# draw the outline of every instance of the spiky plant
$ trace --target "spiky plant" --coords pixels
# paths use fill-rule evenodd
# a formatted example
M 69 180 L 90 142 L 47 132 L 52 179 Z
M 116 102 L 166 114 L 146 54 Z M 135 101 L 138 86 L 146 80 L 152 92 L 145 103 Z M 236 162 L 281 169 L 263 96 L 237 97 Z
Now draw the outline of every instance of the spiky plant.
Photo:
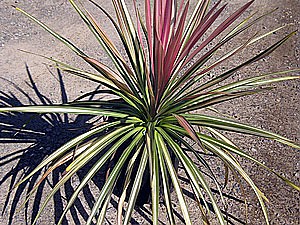
M 134 17 L 129 11 L 124 0 L 112 0 L 116 15 L 113 17 L 94 1 L 88 1 L 104 13 L 113 25 L 124 47 L 126 54 L 122 55 L 106 33 L 79 1 L 69 0 L 71 4 L 111 59 L 114 66 L 110 67 L 90 57 L 71 42 L 20 8 L 15 8 L 27 16 L 72 50 L 95 69 L 94 73 L 82 70 L 50 58 L 61 70 L 104 85 L 106 89 L 97 93 L 111 97 L 107 100 L 75 101 L 65 104 L 0 108 L 0 112 L 68 113 L 108 116 L 108 120 L 63 145 L 47 158 L 16 186 L 27 180 L 44 167 L 48 169 L 33 189 L 31 195 L 36 190 L 41 182 L 55 169 L 63 164 L 68 164 L 64 175 L 48 194 L 35 219 L 35 223 L 49 201 L 62 186 L 84 166 L 97 159 L 76 188 L 72 196 L 68 201 L 57 224 L 61 224 L 66 214 L 82 190 L 89 182 L 110 160 L 114 160 L 115 166 L 111 169 L 85 224 L 89 225 L 96 220 L 98 224 L 102 224 L 114 189 L 121 172 L 126 170 L 126 177 L 123 181 L 123 191 L 119 200 L 118 224 L 128 224 L 130 220 L 142 182 L 145 173 L 149 173 L 151 188 L 152 222 L 158 225 L 159 211 L 159 198 L 162 196 L 170 224 L 175 224 L 174 210 L 171 201 L 170 187 L 172 186 L 177 197 L 185 224 L 191 224 L 189 208 L 184 197 L 172 155 L 178 159 L 184 170 L 190 186 L 198 203 L 203 223 L 208 224 L 211 218 L 209 202 L 219 223 L 227 224 L 222 207 L 223 197 L 220 185 L 203 154 L 212 155 L 222 161 L 228 170 L 248 183 L 256 195 L 264 215 L 266 223 L 269 224 L 264 195 L 239 163 L 238 159 L 245 158 L 272 172 L 286 183 L 299 191 L 299 187 L 266 166 L 243 151 L 225 136 L 222 131 L 227 131 L 253 135 L 277 141 L 296 148 L 300 147 L 286 138 L 270 132 L 224 118 L 205 114 L 205 109 L 211 109 L 215 105 L 240 97 L 255 94 L 269 89 L 266 85 L 280 81 L 294 79 L 300 77 L 280 75 L 293 71 L 286 71 L 261 75 L 233 82 L 223 82 L 242 68 L 267 56 L 290 38 L 295 32 L 290 33 L 258 54 L 225 72 L 212 78 L 207 74 L 213 74 L 214 69 L 247 47 L 281 28 L 259 35 L 254 35 L 219 57 L 214 57 L 224 45 L 251 27 L 269 13 L 257 17 L 253 15 L 236 22 L 253 1 L 247 3 L 215 27 L 213 23 L 219 18 L 226 6 L 221 6 L 220 1 L 209 7 L 210 0 L 197 1 L 192 13 L 188 13 L 189 1 L 164 0 L 144 1 L 144 18 L 133 0 L 135 12 Z M 122 217 L 125 199 L 127 201 L 126 214 Z M 217 193 L 212 193 L 212 185 L 218 189 Z M 121 153 L 118 158 L 113 157 L 117 152 Z M 222 199 L 221 203 L 216 199 Z

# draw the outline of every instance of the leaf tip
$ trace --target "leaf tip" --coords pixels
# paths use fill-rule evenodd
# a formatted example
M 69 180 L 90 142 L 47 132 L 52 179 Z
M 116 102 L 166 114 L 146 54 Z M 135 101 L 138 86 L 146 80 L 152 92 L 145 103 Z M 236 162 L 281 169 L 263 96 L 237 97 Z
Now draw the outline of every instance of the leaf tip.
M 19 11 L 22 11 L 20 8 L 15 5 L 12 5 L 10 6 Z

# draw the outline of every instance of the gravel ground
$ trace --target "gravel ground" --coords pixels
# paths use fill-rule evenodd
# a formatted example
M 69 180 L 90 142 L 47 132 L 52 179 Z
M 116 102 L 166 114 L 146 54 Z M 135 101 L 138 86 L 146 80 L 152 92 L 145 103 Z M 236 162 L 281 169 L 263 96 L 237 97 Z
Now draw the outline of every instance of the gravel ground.
M 19 51 L 20 49 L 53 57 L 80 67 L 86 67 L 64 45 L 55 40 L 47 33 L 12 8 L 11 5 L 16 5 L 31 13 L 65 36 L 71 39 L 89 54 L 100 59 L 105 63 L 109 63 L 108 59 L 69 4 L 67 0 L 49 0 L 45 1 L 31 0 L 22 1 L 0 0 L 0 100 L 14 105 L 42 103 L 57 103 L 75 99 L 78 95 L 95 89 L 98 85 L 66 74 L 59 74 L 55 69 L 47 67 L 49 63 L 39 57 Z M 58 181 L 61 171 L 56 171 L 40 189 L 26 207 L 17 213 L 18 208 L 38 177 L 34 177 L 15 191 L 9 192 L 12 186 L 21 177 L 33 168 L 45 157 L 69 138 L 89 128 L 89 117 L 47 117 L 18 114 L 13 116 L 0 115 L 0 128 L 3 129 L 2 122 L 12 124 L 19 129 L 26 122 L 28 127 L 37 133 L 15 135 L 13 140 L 4 140 L 12 134 L 0 132 L 0 211 L 0 224 L 12 224 L 17 225 L 30 224 L 32 215 L 36 215 L 36 208 L 44 198 L 42 191 L 49 190 L 53 182 Z M 255 97 L 248 97 L 220 105 L 218 109 L 240 121 L 253 124 L 258 127 L 276 132 L 300 143 L 300 81 L 290 81 L 277 84 L 274 90 Z M 246 40 L 258 30 L 270 30 L 285 24 L 288 26 L 272 35 L 268 39 L 243 52 L 220 69 L 224 70 L 250 57 L 292 30 L 299 29 L 300 17 L 300 2 L 296 0 L 257 0 L 244 16 L 257 12 L 266 12 L 278 6 L 278 10 L 246 34 L 240 37 L 240 41 Z M 267 203 L 271 224 L 300 225 L 300 199 L 299 192 L 294 191 L 268 172 L 259 168 L 251 163 L 243 161 L 243 165 L 271 202 Z M 300 157 L 297 151 L 274 142 L 236 135 L 232 135 L 235 141 L 253 156 L 298 184 L 300 177 Z M 297 34 L 270 56 L 234 75 L 233 80 L 251 75 L 300 67 L 300 36 Z M 37 224 L 44 225 L 53 225 L 60 215 L 64 202 L 64 198 L 69 196 L 73 186 L 79 181 L 75 178 L 55 197 Z M 232 181 L 225 190 L 228 194 L 228 209 L 233 224 L 244 224 L 246 220 L 240 191 Z M 85 200 L 89 196 L 97 193 L 96 181 L 83 194 L 64 224 L 84 224 L 92 200 Z M 253 193 L 247 194 L 249 213 L 248 224 L 264 224 L 262 215 Z M 149 205 L 136 211 L 132 224 L 149 224 Z M 96 12 L 96 16 L 118 46 L 120 43 L 106 18 Z M 228 15 L 243 4 L 244 0 L 223 1 L 229 3 L 225 14 Z M 115 201 L 113 201 L 107 213 L 108 224 L 115 224 Z M 201 224 L 198 211 L 194 211 L 194 202 L 188 197 L 194 224 Z M 96 0 L 111 12 L 112 6 L 109 0 Z M 222 166 L 214 162 L 216 170 Z M 163 211 L 161 219 L 163 225 L 165 220 Z M 235 47 L 233 42 L 228 47 Z

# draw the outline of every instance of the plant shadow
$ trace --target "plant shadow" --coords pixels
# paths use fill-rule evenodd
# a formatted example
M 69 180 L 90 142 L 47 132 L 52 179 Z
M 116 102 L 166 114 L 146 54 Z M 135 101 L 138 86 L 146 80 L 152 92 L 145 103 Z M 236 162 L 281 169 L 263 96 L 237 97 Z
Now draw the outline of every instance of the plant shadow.
M 43 115 L 32 113 L 16 113 L 4 114 L 0 114 L 0 143 L 12 143 L 17 145 L 21 143 L 31 144 L 27 147 L 4 155 L 0 157 L 0 168 L 9 165 L 14 165 L 4 176 L 0 181 L 0 186 L 10 183 L 8 189 L 12 190 L 15 185 L 19 182 L 20 178 L 24 178 L 46 158 L 64 143 L 73 138 L 90 129 L 94 125 L 89 122 L 92 118 L 91 116 L 82 115 L 71 118 L 67 115 L 51 114 Z M 21 197 L 28 194 L 38 180 L 44 171 L 39 171 L 30 179 L 19 185 L 14 191 L 7 194 L 2 211 L 2 215 L 8 210 L 8 225 L 13 224 L 13 218 L 21 202 Z M 26 224 L 32 223 L 39 209 L 44 188 L 47 183 L 50 187 L 54 184 L 58 182 L 66 166 L 61 166 L 52 173 L 51 180 L 47 179 L 42 182 L 33 198 L 31 207 L 26 202 L 24 211 Z M 2 78 L 2 80 L 10 83 L 17 91 L 25 99 L 32 105 L 46 105 L 53 104 L 52 101 L 39 90 L 35 83 L 28 66 L 26 64 L 26 69 L 29 82 L 26 82 L 34 92 L 36 96 L 30 96 L 22 89 L 15 84 Z M 55 195 L 54 198 L 55 221 L 58 221 L 63 210 L 63 200 L 70 198 L 69 193 L 72 193 L 73 186 L 69 180 L 64 186 L 65 197 L 60 189 Z M 22 106 L 23 102 L 12 93 L 6 93 L 0 90 L 0 104 L 3 106 Z M 88 214 L 80 201 L 76 201 L 74 206 L 71 210 L 72 218 L 76 224 L 80 224 L 76 210 L 80 213 L 83 218 L 87 218 Z M 68 103 L 68 98 L 62 76 L 59 70 L 57 70 L 57 78 L 60 84 L 61 98 L 61 103 Z M 93 198 L 90 192 L 85 189 L 84 196 L 89 205 L 92 205 Z M 63 223 L 65 225 L 69 223 L 65 220 Z M 82 178 L 82 173 L 77 176 Z M 101 186 L 99 182 L 96 185 Z
M 95 116 L 80 115 L 75 117 L 72 117 L 66 114 L 52 114 L 20 113 L 0 113 L 0 144 L 14 144 L 14 148 L 20 144 L 26 144 L 30 146 L 15 151 L 7 150 L 10 153 L 1 155 L 0 160 L 0 167 L 8 171 L 0 180 L 0 186 L 7 190 L 12 190 L 17 183 L 33 171 L 43 160 L 66 142 L 91 129 L 94 125 Z M 1 78 L 2 81 L 7 83 L 15 88 L 21 99 L 11 92 L 7 93 L 0 91 L 0 106 L 23 106 L 22 99 L 26 99 L 32 105 L 45 105 L 54 104 L 51 100 L 39 90 L 27 65 L 26 70 L 29 82 L 25 82 L 33 91 L 35 96 L 30 96 L 21 88 L 11 81 Z M 5 213 L 9 225 L 13 224 L 14 216 L 18 211 L 20 206 L 24 200 L 24 195 L 27 196 L 39 180 L 41 176 L 46 170 L 42 170 L 35 174 L 32 178 L 27 180 L 8 193 L 2 208 L 2 217 Z M 29 201 L 24 206 L 24 213 L 26 224 L 32 224 L 41 207 L 43 194 L 47 184 L 51 188 L 58 182 L 67 166 L 63 165 L 52 172 L 50 178 L 46 178 L 40 185 L 36 192 Z M 55 224 L 59 220 L 62 214 L 65 203 L 71 196 L 74 191 L 74 186 L 83 179 L 93 163 L 93 161 L 76 173 L 78 181 L 70 180 L 65 183 L 63 190 L 59 190 L 54 196 L 54 214 Z M 89 215 L 87 209 L 78 198 L 70 210 L 74 224 L 81 224 L 79 215 L 86 221 Z M 68 103 L 68 97 L 61 72 L 57 69 L 56 74 L 48 70 L 58 80 L 61 94 L 61 103 Z M 84 199 L 91 210 L 95 201 L 93 192 L 88 184 L 82 191 Z M 101 171 L 91 180 L 99 189 L 103 186 L 105 179 L 105 171 Z M 64 219 L 63 225 L 73 224 Z M 90 100 L 95 96 L 91 95 Z
M 18 147 L 21 144 L 25 144 L 29 147 L 12 151 L 8 149 L 9 153 L 0 155 L 0 168 L 8 171 L 4 176 L 0 178 L 0 185 L 1 189 L 12 190 L 17 183 L 33 171 L 43 160 L 66 142 L 91 129 L 94 125 L 95 117 L 86 115 L 72 116 L 65 114 L 47 114 L 25 113 L 0 113 L 0 144 L 7 146 L 13 145 Z M 22 100 L 26 100 L 32 105 L 46 105 L 53 104 L 52 100 L 41 92 L 35 82 L 28 66 L 26 64 L 26 69 L 28 80 L 26 83 L 34 93 L 34 96 L 29 96 L 24 90 L 14 83 L 4 78 L 0 78 L 4 82 L 6 82 L 13 87 L 17 91 L 19 98 L 11 92 L 7 93 L 0 91 L 0 106 L 23 106 Z M 37 173 L 31 178 L 22 183 L 12 191 L 7 194 L 4 204 L 0 209 L 7 218 L 7 224 L 10 225 L 14 224 L 14 217 L 24 200 L 24 196 L 28 195 L 40 178 L 46 170 L 45 168 Z M 63 165 L 53 171 L 50 177 L 45 179 L 40 185 L 36 192 L 29 201 L 24 206 L 24 220 L 25 224 L 32 224 L 39 211 L 42 201 L 41 199 L 46 188 L 52 188 L 60 179 L 67 165 Z M 58 190 L 54 197 L 54 218 L 56 224 L 61 217 L 66 201 L 71 198 L 75 186 L 82 180 L 93 164 L 93 161 L 77 172 L 77 180 L 68 180 L 62 189 Z M 64 218 L 63 225 L 76 224 L 81 224 L 82 219 L 86 221 L 95 201 L 93 189 L 88 185 L 81 191 L 85 204 L 78 198 L 70 210 L 73 223 Z M 61 103 L 68 103 L 69 100 L 61 72 L 57 70 L 53 73 L 50 69 L 49 71 L 59 83 Z M 105 168 L 93 177 L 92 182 L 97 188 L 101 189 L 104 184 L 105 180 L 106 169 Z M 136 207 L 136 212 L 148 222 L 151 224 L 151 212 L 143 207 Z M 187 197 L 194 199 L 193 193 L 184 189 L 183 192 Z M 184 222 L 180 212 L 174 211 L 176 216 L 183 224 Z M 113 198 L 110 204 L 116 209 L 118 208 L 118 204 Z M 232 216 L 229 215 L 230 218 L 242 224 L 246 224 Z M 140 224 L 133 217 L 130 224 Z M 90 95 L 90 99 L 94 98 L 94 95 Z M 185 177 L 178 177 L 184 181 Z M 229 225 L 233 223 L 229 219 Z M 161 220 L 160 224 L 165 224 Z

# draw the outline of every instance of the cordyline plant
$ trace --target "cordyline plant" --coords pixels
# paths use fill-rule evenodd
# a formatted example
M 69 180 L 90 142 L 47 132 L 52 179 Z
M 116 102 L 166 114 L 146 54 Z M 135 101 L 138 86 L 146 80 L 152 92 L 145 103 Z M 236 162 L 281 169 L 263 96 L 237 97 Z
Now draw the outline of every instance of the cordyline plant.
M 225 72 L 213 77 L 209 76 L 215 68 L 252 44 L 259 41 L 283 27 L 258 35 L 254 35 L 242 43 L 236 43 L 236 47 L 218 57 L 214 57 L 224 45 L 251 27 L 271 12 L 258 17 L 254 14 L 236 22 L 253 1 L 249 2 L 236 11 L 217 26 L 212 26 L 224 10 L 226 5 L 221 6 L 220 1 L 210 7 L 210 0 L 199 0 L 191 13 L 188 13 L 189 1 L 164 0 L 144 1 L 144 17 L 133 0 L 135 12 L 132 16 L 123 0 L 112 0 L 116 15 L 113 17 L 93 0 L 88 0 L 109 18 L 127 52 L 123 56 L 98 23 L 79 1 L 68 0 L 107 53 L 114 65 L 112 68 L 89 56 L 72 43 L 23 10 L 16 8 L 58 39 L 94 68 L 95 72 L 85 71 L 50 58 L 63 71 L 97 82 L 107 88 L 96 93 L 110 97 L 109 100 L 95 100 L 85 101 L 81 98 L 68 104 L 0 108 L 0 112 L 68 113 L 107 116 L 108 120 L 64 144 L 46 159 L 17 185 L 27 180 L 44 167 L 48 168 L 27 199 L 53 170 L 64 164 L 68 165 L 61 179 L 48 194 L 35 219 L 35 223 L 49 201 L 62 186 L 84 166 L 97 159 L 76 188 L 72 196 L 67 202 L 58 224 L 62 223 L 64 217 L 82 190 L 89 182 L 109 161 L 114 160 L 115 166 L 107 172 L 107 177 L 85 224 L 97 223 L 102 225 L 112 194 L 122 172 L 126 175 L 122 182 L 123 190 L 120 194 L 117 219 L 119 224 L 129 224 L 146 172 L 150 180 L 152 215 L 153 224 L 158 224 L 159 212 L 159 200 L 162 196 L 170 224 L 175 224 L 174 210 L 171 201 L 171 188 L 177 197 L 185 224 L 192 224 L 188 208 L 177 173 L 174 157 L 178 160 L 184 170 L 198 205 L 204 224 L 208 224 L 212 217 L 210 211 L 214 211 L 215 217 L 220 224 L 226 224 L 227 217 L 223 209 L 224 200 L 221 184 L 203 155 L 212 155 L 224 163 L 227 176 L 229 170 L 238 181 L 241 177 L 253 190 L 259 202 L 267 224 L 269 224 L 265 203 L 267 199 L 240 164 L 237 158 L 242 157 L 272 172 L 289 185 L 299 191 L 299 187 L 266 166 L 243 151 L 225 136 L 221 131 L 227 131 L 253 135 L 273 140 L 299 149 L 300 147 L 286 138 L 270 132 L 224 118 L 204 114 L 206 109 L 214 110 L 213 106 L 240 97 L 254 94 L 270 89 L 265 86 L 278 81 L 295 79 L 299 76 L 281 76 L 294 70 L 264 74 L 233 82 L 223 82 L 242 68 L 267 56 L 296 33 L 291 33 L 251 58 Z M 212 191 L 212 187 L 217 187 L 217 193 Z M 122 217 L 124 207 L 126 211 Z M 114 157 L 118 151 L 118 157 Z

